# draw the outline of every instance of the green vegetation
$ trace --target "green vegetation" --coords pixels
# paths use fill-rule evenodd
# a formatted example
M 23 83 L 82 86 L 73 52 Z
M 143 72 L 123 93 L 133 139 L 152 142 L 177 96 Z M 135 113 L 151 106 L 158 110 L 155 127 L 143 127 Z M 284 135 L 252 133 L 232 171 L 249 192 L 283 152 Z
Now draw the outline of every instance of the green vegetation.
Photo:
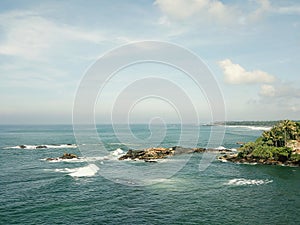
M 282 121 L 228 121 L 224 122 L 215 122 L 214 125 L 221 125 L 238 126 L 254 126 L 271 127 L 277 125 L 277 124 Z M 300 121 L 294 121 L 296 122 L 300 122 Z
M 241 147 L 237 157 L 239 159 L 248 159 L 252 161 L 257 161 L 261 162 L 270 161 L 275 161 L 283 163 L 288 162 L 298 165 L 300 164 L 300 155 L 296 151 L 300 142 L 300 123 L 288 120 L 283 120 L 285 121 L 281 121 L 274 126 L 273 126 L 271 130 L 263 132 L 262 136 L 258 138 L 255 142 L 250 142 Z
M 273 126 L 279 122 L 277 121 L 228 121 L 227 120 L 226 125 L 241 126 L 265 126 L 270 127 L 268 126 Z

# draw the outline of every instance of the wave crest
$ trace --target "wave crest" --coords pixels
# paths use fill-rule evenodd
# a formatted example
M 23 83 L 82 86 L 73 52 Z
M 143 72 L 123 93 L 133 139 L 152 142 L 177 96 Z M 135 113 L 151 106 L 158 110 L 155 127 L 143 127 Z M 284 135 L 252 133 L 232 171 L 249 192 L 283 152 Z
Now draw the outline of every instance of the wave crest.
M 87 166 L 81 167 L 69 169 L 70 168 L 59 169 L 55 169 L 55 172 L 68 173 L 69 176 L 76 177 L 91 177 L 95 175 L 99 171 L 99 167 L 98 167 L 94 164 L 90 164 Z
M 225 182 L 225 185 L 238 186 L 253 185 L 257 185 L 257 186 L 259 185 L 271 183 L 274 181 L 272 180 L 267 180 L 269 179 L 263 180 L 250 179 L 240 178 L 230 179 L 226 184 Z

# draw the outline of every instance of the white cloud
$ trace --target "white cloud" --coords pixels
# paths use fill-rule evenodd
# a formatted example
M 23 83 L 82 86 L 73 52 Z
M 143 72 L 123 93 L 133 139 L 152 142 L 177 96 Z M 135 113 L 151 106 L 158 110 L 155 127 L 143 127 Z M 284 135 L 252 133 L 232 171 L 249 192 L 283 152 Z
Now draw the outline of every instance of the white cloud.
M 272 5 L 270 0 L 253 0 L 243 1 L 241 5 L 239 2 L 233 3 L 227 3 L 226 1 L 216 0 L 188 0 L 190 1 L 182 0 L 156 0 L 154 4 L 160 9 L 163 14 L 157 24 L 169 26 L 171 22 L 186 21 L 190 20 L 192 23 L 205 22 L 211 22 L 223 24 L 237 24 L 244 25 L 254 23 L 259 21 L 268 14 L 272 13 L 277 14 L 293 14 L 300 15 L 300 5 L 292 5 L 288 3 L 286 5 L 276 6 L 275 0 Z
M 243 67 L 238 64 L 236 64 L 232 63 L 230 59 L 226 59 L 222 61 L 219 61 L 219 65 L 222 69 L 224 74 L 224 79 L 226 83 L 233 84 L 240 84 L 267 83 L 271 83 L 275 81 L 275 77 L 267 73 L 260 70 L 248 71 L 246 71 Z
M 300 13 L 300 5 L 295 4 L 291 4 L 287 2 L 286 1 L 287 5 L 276 6 L 276 1 L 273 1 L 273 4 L 271 4 L 270 0 L 256 0 L 256 1 L 259 6 L 254 12 L 249 15 L 249 19 L 254 20 L 258 20 L 262 18 L 267 12 L 278 14 L 285 14 L 289 15 L 294 14 L 299 15 Z
M 258 0 L 256 1 L 259 5 L 259 7 L 253 12 L 249 14 L 248 19 L 251 21 L 256 21 L 262 18 L 266 13 L 267 12 L 271 10 L 271 2 L 270 4 L 269 0 Z
M 232 18 L 234 9 L 231 7 L 222 3 L 221 1 L 217 0 L 192 0 L 188 1 L 184 0 L 156 0 L 154 4 L 157 5 L 164 14 L 163 19 L 160 19 L 159 22 L 166 21 L 164 17 L 168 17 L 174 20 L 186 20 L 190 18 L 195 18 L 197 17 L 203 20 L 211 20 L 223 23 L 233 19 Z
M 292 6 L 276 7 L 278 8 L 274 7 L 272 10 L 273 12 L 281 14 L 287 14 L 291 15 L 292 14 L 296 14 L 300 15 L 300 5 L 294 5 Z
M 262 85 L 259 93 L 261 97 L 273 97 L 279 99 L 296 99 L 298 100 L 300 96 L 300 90 L 299 88 L 295 88 L 293 84 L 291 83 L 287 83 L 279 82 L 273 85 Z
M 158 6 L 161 10 L 161 11 L 165 13 L 169 16 L 176 19 L 185 19 L 206 8 L 209 2 L 208 0 L 199 0 L 197 1 L 193 0 L 188 2 L 184 0 L 156 0 L 154 4 Z
M 281 116 L 284 115 L 292 115 L 297 117 L 298 118 L 299 117 L 300 107 L 299 99 L 300 97 L 300 89 L 296 87 L 293 83 L 284 83 L 280 81 L 279 82 L 273 85 L 262 85 L 260 89 L 259 95 L 260 97 L 258 103 L 262 103 L 260 104 L 263 105 L 265 109 L 268 108 L 272 111 L 275 112 L 280 112 Z M 273 110 L 276 109 L 275 111 Z
M 29 59 L 41 59 L 41 55 L 46 52 L 52 50 L 59 44 L 70 41 L 85 41 L 94 43 L 98 43 L 104 39 L 103 35 L 99 32 L 87 31 L 80 28 L 74 27 L 68 25 L 58 24 L 37 14 L 37 13 L 30 11 L 13 11 L 1 14 L 0 15 L 0 26 L 3 31 L 3 40 L 0 44 L 0 54 L 7 55 L 17 56 Z
M 262 96 L 271 97 L 275 96 L 276 93 L 275 90 L 274 86 L 270 85 L 262 85 L 259 93 Z

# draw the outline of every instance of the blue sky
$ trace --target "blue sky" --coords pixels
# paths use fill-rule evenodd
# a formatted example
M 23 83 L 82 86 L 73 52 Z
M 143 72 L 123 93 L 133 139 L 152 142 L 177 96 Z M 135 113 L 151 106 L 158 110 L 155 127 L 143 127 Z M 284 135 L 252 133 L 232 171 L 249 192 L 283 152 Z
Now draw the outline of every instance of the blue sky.
M 150 40 L 170 42 L 191 50 L 205 62 L 217 80 L 223 94 L 226 107 L 226 116 L 228 120 L 254 120 L 299 119 L 300 111 L 300 75 L 300 2 L 295 0 L 250 0 L 246 1 L 230 0 L 226 1 L 214 0 L 191 0 L 93 1 L 31 1 L 1 0 L 0 5 L 0 86 L 0 124 L 53 123 L 71 123 L 74 97 L 81 80 L 88 68 L 102 55 L 114 48 L 137 41 Z M 95 106 L 97 122 L 106 122 L 106 115 L 110 113 L 113 98 L 132 81 L 145 76 L 162 77 L 175 83 L 188 93 L 200 114 L 199 120 L 205 122 L 210 120 L 208 105 L 204 97 L 183 74 L 171 68 L 166 68 L 161 65 L 130 67 L 116 75 L 104 90 L 101 100 Z M 155 118 L 156 112 L 168 122 L 176 122 L 176 112 L 160 99 L 148 99 L 136 107 L 131 117 L 136 118 L 135 122 L 145 122 L 151 118 Z

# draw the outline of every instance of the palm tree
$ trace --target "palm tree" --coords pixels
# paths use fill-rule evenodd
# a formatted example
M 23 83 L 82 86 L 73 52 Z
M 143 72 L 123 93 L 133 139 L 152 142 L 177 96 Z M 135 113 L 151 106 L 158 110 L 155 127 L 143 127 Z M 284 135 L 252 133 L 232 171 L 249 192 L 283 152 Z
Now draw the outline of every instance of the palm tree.
M 300 139 L 300 122 L 296 122 L 296 135 L 295 139 L 298 140 Z
M 271 131 L 275 145 L 276 147 L 280 147 L 284 146 L 283 141 L 284 143 L 284 139 L 283 136 L 282 131 L 279 127 L 275 126 Z
M 266 131 L 262 134 L 264 143 L 267 144 L 271 142 L 274 146 L 278 147 L 282 147 L 287 145 L 288 140 L 295 140 L 299 138 L 300 138 L 300 123 L 298 123 L 288 120 L 283 120 L 273 127 L 270 131 Z
M 264 131 L 262 135 L 263 139 L 263 141 L 266 145 L 267 143 L 269 146 L 271 141 L 272 145 L 275 145 L 274 138 L 274 136 L 272 132 L 270 131 Z
M 293 121 L 287 120 L 283 120 L 285 121 L 281 121 L 278 125 L 278 128 L 283 131 L 284 137 L 284 146 L 286 146 L 288 140 L 292 140 L 296 139 L 297 131 L 297 124 Z

